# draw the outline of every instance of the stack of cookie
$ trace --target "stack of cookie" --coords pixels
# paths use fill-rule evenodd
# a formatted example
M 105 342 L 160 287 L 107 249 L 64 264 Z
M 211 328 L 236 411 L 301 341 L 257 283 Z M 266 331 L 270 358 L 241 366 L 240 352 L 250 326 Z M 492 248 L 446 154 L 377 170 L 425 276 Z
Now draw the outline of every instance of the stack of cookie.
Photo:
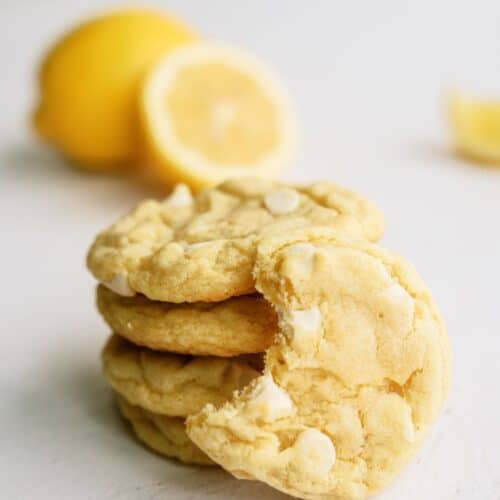
M 184 421 L 187 416 L 197 412 L 207 403 L 220 404 L 226 401 L 234 391 L 242 388 L 258 375 L 263 365 L 262 356 L 249 354 L 237 356 L 238 351 L 251 353 L 264 351 L 277 328 L 274 313 L 263 299 L 257 296 L 239 297 L 215 304 L 198 303 L 177 305 L 152 301 L 142 296 L 123 297 L 99 284 L 97 291 L 97 306 L 103 317 L 116 333 L 110 337 L 102 353 L 103 365 L 105 376 L 118 395 L 118 404 L 122 413 L 130 422 L 139 439 L 158 452 L 188 463 L 213 464 L 187 437 L 184 428 Z
M 160 453 L 190 463 L 219 464 L 238 478 L 261 480 L 280 490 L 302 498 L 323 497 L 361 498 L 385 485 L 411 456 L 441 408 L 448 382 L 448 346 L 442 322 L 424 285 L 408 263 L 371 243 L 381 236 L 384 222 L 378 210 L 360 196 L 331 183 L 318 183 L 305 187 L 291 187 L 257 179 L 232 180 L 193 197 L 185 185 L 178 186 L 164 202 L 147 200 L 98 236 L 88 254 L 88 267 L 101 284 L 97 288 L 98 309 L 114 332 L 103 350 L 104 373 L 117 395 L 119 406 L 141 440 Z

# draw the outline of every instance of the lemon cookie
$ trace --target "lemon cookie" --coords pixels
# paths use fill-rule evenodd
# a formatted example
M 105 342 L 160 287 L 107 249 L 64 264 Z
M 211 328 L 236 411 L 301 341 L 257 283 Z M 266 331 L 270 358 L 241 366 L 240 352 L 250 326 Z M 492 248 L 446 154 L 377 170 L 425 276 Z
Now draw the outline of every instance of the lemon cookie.
M 410 264 L 398 256 L 368 243 L 343 241 L 325 231 L 310 231 L 304 234 L 264 240 L 259 247 L 255 273 L 257 288 L 279 310 L 281 331 L 277 343 L 267 351 L 264 374 L 219 409 L 209 405 L 187 420 L 187 430 L 191 439 L 215 461 L 238 477 L 258 479 L 290 495 L 309 499 L 340 498 L 344 499 L 363 498 L 387 484 L 415 451 L 440 411 L 447 392 L 449 377 L 449 347 L 444 326 L 429 292 Z
M 90 270 L 98 280 L 120 295 L 129 296 L 141 293 L 154 300 L 173 302 L 220 301 L 232 296 L 251 293 L 255 290 L 252 272 L 257 244 L 264 234 L 287 233 L 296 228 L 315 226 L 327 226 L 351 238 L 378 239 L 383 231 L 383 220 L 380 212 L 362 197 L 335 184 L 322 182 L 305 187 L 291 187 L 260 179 L 250 178 L 228 181 L 215 188 L 201 192 L 194 200 L 185 186 L 179 186 L 165 202 L 149 200 L 140 204 L 129 214 L 98 235 L 88 254 L 87 263 Z
M 196 446 L 189 438 L 186 433 L 184 419 L 177 417 L 170 417 L 163 415 L 157 415 L 141 408 L 130 404 L 124 398 L 117 395 L 116 399 L 121 413 L 125 419 L 129 421 L 135 434 L 140 441 L 156 452 L 171 458 L 174 458 L 188 464 L 207 465 L 215 465 L 213 461 Z
M 208 303 L 204 302 L 189 304 L 176 304 L 149 300 L 141 294 L 131 297 L 122 297 L 100 284 L 97 289 L 97 303 L 99 311 L 112 330 L 136 344 L 142 345 L 156 350 L 195 355 L 207 355 L 227 357 L 248 353 L 262 352 L 272 344 L 277 328 L 277 319 L 274 310 L 262 296 L 256 294 L 231 298 L 221 302 Z
M 104 373 L 112 387 L 131 404 L 139 406 L 154 413 L 184 417 L 199 410 L 207 403 L 219 405 L 226 401 L 234 391 L 243 387 L 259 374 L 254 363 L 246 358 L 193 357 L 163 352 L 156 352 L 133 344 L 116 335 L 112 335 L 103 350 L 102 357 Z

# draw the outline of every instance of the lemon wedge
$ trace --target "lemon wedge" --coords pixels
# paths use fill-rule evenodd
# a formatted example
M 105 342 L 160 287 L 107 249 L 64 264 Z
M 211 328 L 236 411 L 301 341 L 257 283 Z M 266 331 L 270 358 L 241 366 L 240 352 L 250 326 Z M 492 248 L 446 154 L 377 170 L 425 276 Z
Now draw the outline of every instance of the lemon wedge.
M 448 99 L 449 116 L 457 151 L 462 155 L 478 161 L 489 163 L 500 163 L 500 101 L 496 102 L 478 99 L 458 93 L 452 93 Z
M 295 151 L 297 131 L 295 111 L 286 90 L 272 71 L 255 58 L 237 49 L 211 44 L 201 43 L 174 50 L 158 63 L 147 76 L 142 88 L 140 105 L 142 114 L 147 161 L 156 177 L 168 185 L 177 182 L 184 182 L 197 189 L 215 184 L 229 177 L 250 176 L 273 178 L 292 159 Z

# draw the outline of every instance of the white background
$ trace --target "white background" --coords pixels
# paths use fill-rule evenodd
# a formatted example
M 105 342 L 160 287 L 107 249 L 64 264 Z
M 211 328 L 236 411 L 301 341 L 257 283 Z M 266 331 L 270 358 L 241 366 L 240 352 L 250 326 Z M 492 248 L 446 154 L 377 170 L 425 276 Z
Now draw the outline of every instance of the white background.
M 365 193 L 384 210 L 388 224 L 383 244 L 412 259 L 430 286 L 446 320 L 454 353 L 453 387 L 444 414 L 419 455 L 381 499 L 500 500 L 500 300 L 500 170 L 473 167 L 450 154 L 443 114 L 443 91 L 454 86 L 500 93 L 500 2 L 376 1 L 180 1 L 164 2 L 169 9 L 196 25 L 207 38 L 243 45 L 277 68 L 297 100 L 303 132 L 302 149 L 288 178 L 297 180 L 332 179 Z M 134 442 L 113 408 L 109 391 L 101 376 L 97 355 L 108 331 L 93 308 L 93 280 L 84 268 L 84 255 L 95 233 L 148 193 L 122 179 L 86 175 L 68 167 L 56 155 L 36 143 L 27 129 L 27 117 L 34 100 L 33 68 L 49 43 L 76 20 L 106 5 L 100 2 L 0 0 L 0 278 L 1 344 L 0 383 L 0 497 L 6 499 L 124 499 L 285 498 L 265 486 L 234 480 L 219 471 L 184 467 L 155 456 Z

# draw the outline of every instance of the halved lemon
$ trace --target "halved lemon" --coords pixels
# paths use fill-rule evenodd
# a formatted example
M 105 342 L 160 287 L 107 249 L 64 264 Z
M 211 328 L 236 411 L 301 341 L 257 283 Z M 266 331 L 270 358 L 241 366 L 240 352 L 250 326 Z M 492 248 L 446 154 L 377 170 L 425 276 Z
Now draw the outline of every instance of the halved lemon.
M 491 101 L 467 96 L 456 92 L 450 95 L 448 104 L 449 108 L 449 114 L 456 148 L 459 153 L 467 157 L 484 162 L 493 163 L 500 163 L 500 101 Z
M 287 91 L 273 72 L 254 57 L 233 48 L 210 44 L 198 44 L 174 50 L 157 64 L 145 79 L 141 95 L 141 109 L 149 164 L 155 173 L 164 183 L 185 182 L 197 189 L 215 184 L 230 177 L 246 176 L 275 177 L 280 170 L 292 160 L 295 151 L 297 132 L 295 111 Z
M 147 70 L 166 53 L 174 48 L 195 42 L 198 38 L 190 27 L 170 15 L 148 9 L 125 9 L 102 14 L 75 28 L 56 43 L 45 58 L 39 74 L 40 97 L 33 119 L 35 127 L 40 136 L 57 147 L 77 164 L 86 169 L 97 171 L 106 171 L 122 167 L 135 162 L 138 138 L 137 127 L 137 99 L 139 86 Z

